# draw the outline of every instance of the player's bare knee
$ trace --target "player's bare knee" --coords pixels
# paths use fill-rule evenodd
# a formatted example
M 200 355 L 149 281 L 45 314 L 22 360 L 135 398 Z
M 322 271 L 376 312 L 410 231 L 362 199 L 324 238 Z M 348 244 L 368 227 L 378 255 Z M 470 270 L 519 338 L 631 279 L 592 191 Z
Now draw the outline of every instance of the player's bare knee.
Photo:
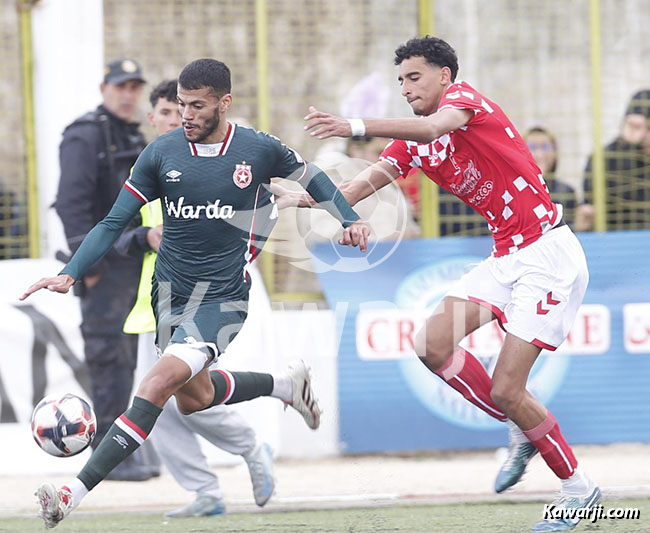
M 210 406 L 213 398 L 214 397 L 207 394 L 203 394 L 199 397 L 195 396 L 189 396 L 177 394 L 176 399 L 179 411 L 184 415 L 188 415 L 198 411 L 200 411 Z
M 200 410 L 200 407 L 196 401 L 189 399 L 184 399 L 182 400 L 177 397 L 177 404 L 179 412 L 184 415 L 188 415 Z
M 156 380 L 144 380 L 139 386 L 134 396 L 136 396 L 146 400 L 156 405 L 164 404 L 171 395 L 171 393 L 167 395 L 167 391 L 160 387 L 156 382 Z
M 452 354 L 453 350 L 438 339 L 430 338 L 433 336 L 427 334 L 426 327 L 423 327 L 415 336 L 414 344 L 415 352 L 422 362 L 431 370 L 435 370 L 444 365 Z
M 450 348 L 439 341 L 435 339 L 425 338 L 425 333 L 417 333 L 415 346 L 416 346 L 415 352 L 422 362 L 431 370 L 436 370 L 445 364 L 453 352 Z
M 523 399 L 523 392 L 513 388 L 507 384 L 493 383 L 490 393 L 490 396 L 495 405 L 505 413 L 508 414 L 515 412 L 518 405 L 520 405 Z
M 172 374 L 160 372 L 158 373 L 149 373 L 143 380 L 139 386 L 136 395 L 158 405 L 166 402 L 182 384 L 178 377 Z

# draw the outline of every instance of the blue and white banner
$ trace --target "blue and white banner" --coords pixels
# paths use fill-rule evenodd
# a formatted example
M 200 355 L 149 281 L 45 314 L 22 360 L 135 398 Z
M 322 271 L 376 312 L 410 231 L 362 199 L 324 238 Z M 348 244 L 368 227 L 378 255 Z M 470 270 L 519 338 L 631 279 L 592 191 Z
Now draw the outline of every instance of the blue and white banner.
M 347 304 L 339 348 L 339 396 L 341 448 L 346 452 L 358 452 L 495 447 L 507 443 L 505 427 L 472 405 L 423 366 L 413 352 L 413 338 L 424 318 L 462 274 L 490 254 L 492 242 L 488 236 L 374 243 L 365 258 L 358 259 L 358 252 L 327 244 L 315 246 L 314 253 L 321 265 L 320 281 L 331 308 Z M 543 352 L 532 369 L 528 387 L 554 413 L 569 443 L 598 443 L 650 441 L 650 388 L 647 384 L 650 374 L 650 251 L 643 243 L 650 242 L 650 231 L 578 235 L 587 255 L 590 271 L 590 286 L 567 341 L 555 353 Z M 464 344 L 492 373 L 504 334 L 494 321 L 465 339 Z

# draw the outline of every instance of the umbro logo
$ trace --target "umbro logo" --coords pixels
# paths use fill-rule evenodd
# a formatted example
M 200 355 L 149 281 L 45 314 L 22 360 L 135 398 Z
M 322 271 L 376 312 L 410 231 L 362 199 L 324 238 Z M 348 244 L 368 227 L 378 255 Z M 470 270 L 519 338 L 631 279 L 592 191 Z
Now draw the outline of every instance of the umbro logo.
M 112 438 L 114 440 L 124 449 L 128 448 L 128 442 L 123 436 L 119 434 L 115 434 Z
M 169 178 L 165 180 L 167 181 L 165 182 L 178 182 L 180 181 L 179 177 L 182 173 L 176 170 L 172 170 L 164 174 Z

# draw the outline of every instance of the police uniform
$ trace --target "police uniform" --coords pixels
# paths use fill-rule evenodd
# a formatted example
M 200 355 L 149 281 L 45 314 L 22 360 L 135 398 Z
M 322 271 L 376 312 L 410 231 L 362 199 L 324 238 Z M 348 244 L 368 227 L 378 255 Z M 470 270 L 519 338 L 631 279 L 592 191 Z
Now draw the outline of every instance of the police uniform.
M 107 214 L 118 195 L 133 165 L 146 143 L 137 123 L 128 123 L 110 113 L 103 105 L 77 119 L 65 129 L 60 147 L 60 160 L 61 174 L 55 206 L 63 225 L 70 250 L 74 253 L 88 232 Z M 142 258 L 123 256 L 112 249 L 87 272 L 87 276 L 99 275 L 99 281 L 91 287 L 78 287 L 76 293 L 81 296 L 82 330 L 86 363 L 91 375 L 93 403 L 98 420 L 98 431 L 94 443 L 96 447 L 114 419 L 128 407 L 136 358 L 137 336 L 122 333 L 123 323 L 135 300 Z M 104 82 L 117 84 L 132 79 L 143 80 L 140 69 L 134 61 L 120 60 L 109 64 Z

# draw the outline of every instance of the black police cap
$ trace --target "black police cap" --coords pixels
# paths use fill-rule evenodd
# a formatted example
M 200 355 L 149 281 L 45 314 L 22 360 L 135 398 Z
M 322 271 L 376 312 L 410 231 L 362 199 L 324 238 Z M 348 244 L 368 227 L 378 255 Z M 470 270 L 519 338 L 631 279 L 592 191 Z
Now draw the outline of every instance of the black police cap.
M 109 62 L 106 66 L 104 72 L 104 82 L 118 85 L 127 81 L 134 80 L 138 80 L 142 82 L 146 81 L 143 76 L 141 67 L 135 60 L 127 58 L 122 58 Z

